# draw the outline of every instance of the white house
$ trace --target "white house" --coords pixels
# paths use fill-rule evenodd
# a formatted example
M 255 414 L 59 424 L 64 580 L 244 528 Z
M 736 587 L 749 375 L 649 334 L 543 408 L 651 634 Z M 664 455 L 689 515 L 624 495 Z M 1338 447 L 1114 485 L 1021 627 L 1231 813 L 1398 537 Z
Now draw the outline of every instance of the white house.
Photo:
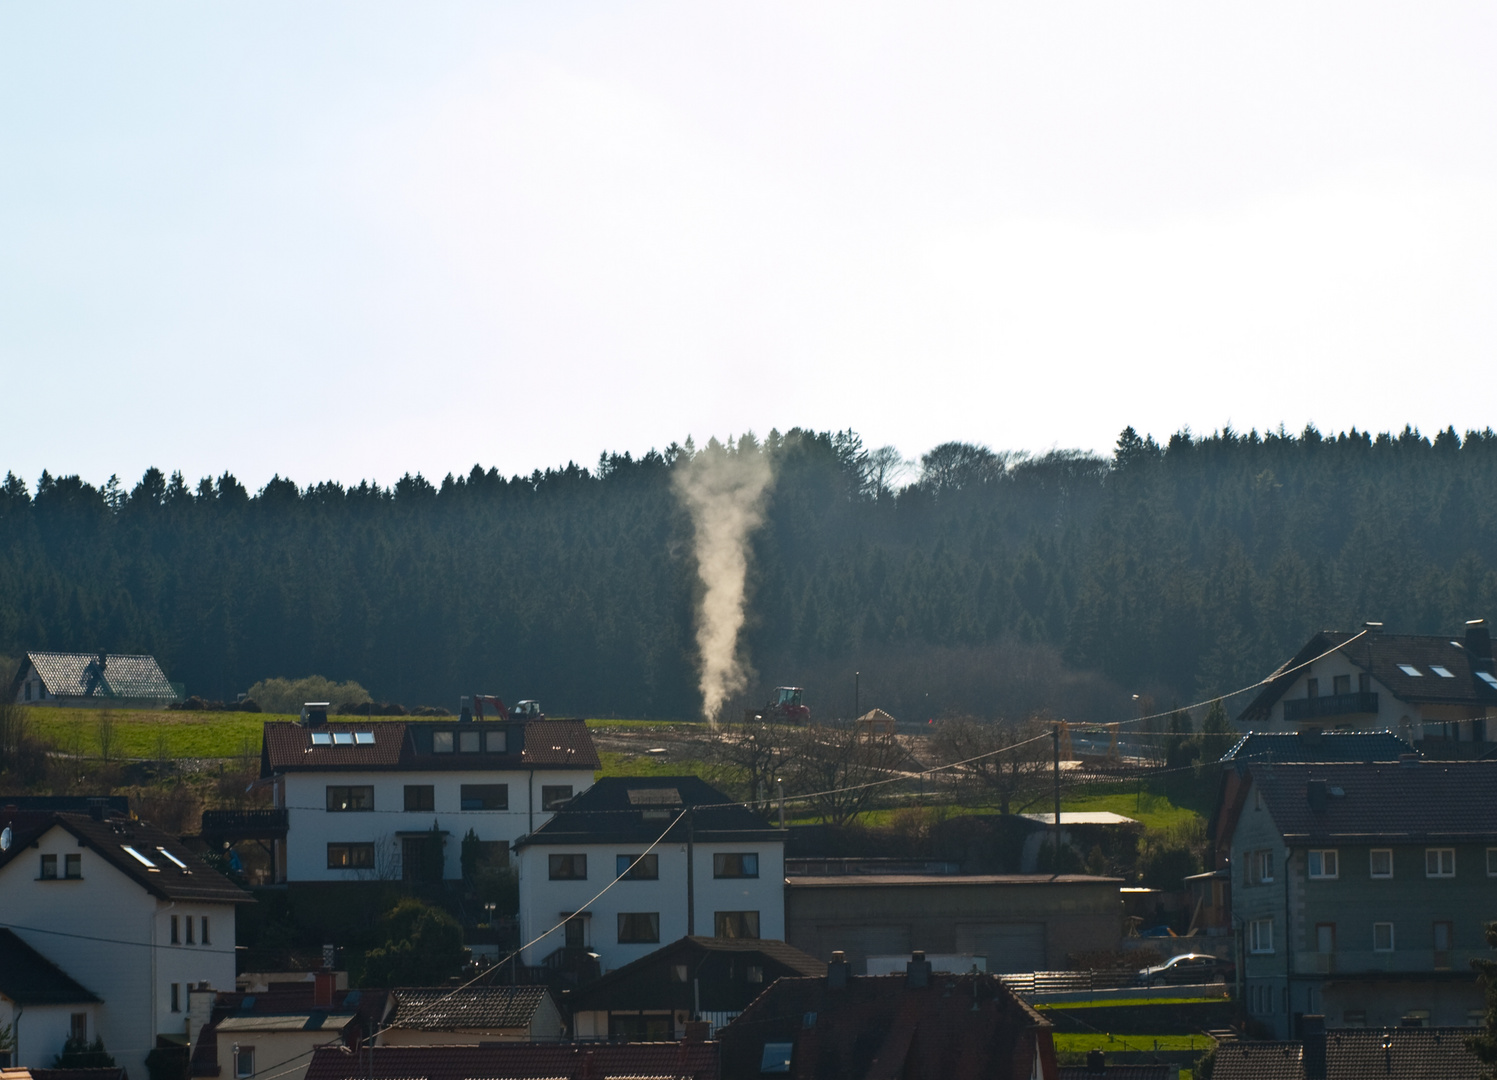
M 253 899 L 189 851 L 178 839 L 142 822 L 109 815 L 100 807 L 95 813 L 7 814 L 0 841 L 0 925 L 83 986 L 99 1001 L 90 1007 L 69 1008 L 69 1031 L 33 1028 L 29 1009 L 21 1015 L 21 1064 L 48 1067 L 67 1035 L 75 1031 L 91 1040 L 101 1036 L 106 1048 L 131 1075 L 146 1076 L 145 1058 L 159 1034 L 186 1035 L 187 990 L 195 984 L 235 985 L 235 906 Z
M 1477 757 L 1497 739 L 1497 673 L 1486 619 L 1468 621 L 1461 633 L 1450 635 L 1397 635 L 1384 633 L 1381 623 L 1367 623 L 1360 634 L 1326 631 L 1317 634 L 1280 668 L 1236 719 L 1239 729 L 1263 732 L 1344 729 L 1388 731 L 1423 750 L 1448 756 Z
M 518 841 L 521 936 L 525 942 L 558 927 L 522 953 L 523 962 L 536 965 L 578 953 L 595 953 L 604 971 L 615 969 L 656 950 L 660 944 L 695 934 L 731 938 L 784 938 L 784 834 L 753 812 L 695 776 L 602 779 L 559 811 L 552 819 Z
M 56 706 L 111 707 L 131 706 L 159 708 L 182 698 L 181 687 L 170 683 L 154 657 L 147 655 L 96 653 L 68 653 L 32 651 L 23 657 L 10 687 L 11 700 L 18 704 L 43 704 Z
M 507 861 L 511 843 L 546 822 L 555 808 L 590 786 L 600 762 L 588 731 L 581 721 L 338 721 L 326 722 L 314 716 L 307 722 L 267 722 L 264 727 L 261 776 L 273 785 L 274 805 L 285 812 L 285 833 L 275 839 L 274 863 L 277 882 L 325 882 L 393 879 L 435 876 L 432 854 L 423 859 L 435 831 L 442 841 L 441 878 L 461 878 L 461 840 L 472 828 L 490 860 Z
M 69 1039 L 91 1041 L 97 1031 L 99 998 L 7 929 L 0 929 L 0 1028 L 9 1027 L 15 1041 L 13 1059 L 18 1066 L 48 1067 Z

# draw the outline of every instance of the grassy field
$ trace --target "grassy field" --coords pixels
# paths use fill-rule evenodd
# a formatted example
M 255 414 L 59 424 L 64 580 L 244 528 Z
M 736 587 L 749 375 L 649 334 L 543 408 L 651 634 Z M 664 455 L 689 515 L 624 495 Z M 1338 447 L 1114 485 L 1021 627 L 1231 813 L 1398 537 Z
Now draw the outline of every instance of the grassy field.
M 1100 1049 L 1110 1054 L 1114 1052 L 1183 1051 L 1190 1050 L 1203 1053 L 1215 1044 L 1209 1036 L 1202 1034 L 1189 1035 L 1143 1034 L 1115 1035 L 1106 1033 L 1055 1033 L 1053 1037 L 1058 1052 L 1084 1054 L 1093 1049 Z
M 258 757 L 265 720 L 294 718 L 261 713 L 74 709 L 33 706 L 25 710 L 34 732 L 61 751 L 92 759 L 101 757 L 101 729 L 112 729 L 111 759 L 202 758 L 234 758 L 247 752 Z
M 670 760 L 618 752 L 603 751 L 599 754 L 603 768 L 597 772 L 597 778 L 622 776 L 635 777 L 705 775 L 706 765 L 702 761 L 674 759 Z
M 1195 808 L 1175 805 L 1167 795 L 1152 793 L 1148 790 L 1129 792 L 1105 790 L 1101 791 L 1081 791 L 1062 797 L 1062 812 L 1112 812 L 1138 820 L 1147 828 L 1161 831 L 1184 825 L 1201 816 Z

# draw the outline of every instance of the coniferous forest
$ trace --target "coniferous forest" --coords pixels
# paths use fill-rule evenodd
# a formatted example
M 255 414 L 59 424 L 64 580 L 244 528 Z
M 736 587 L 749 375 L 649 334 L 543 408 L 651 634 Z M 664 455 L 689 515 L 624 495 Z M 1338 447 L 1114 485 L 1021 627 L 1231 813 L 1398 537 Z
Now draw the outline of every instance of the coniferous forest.
M 540 698 L 550 714 L 691 718 L 699 711 L 692 615 L 696 584 L 690 522 L 671 491 L 671 468 L 690 453 L 764 453 L 776 469 L 765 524 L 754 536 L 745 652 L 761 677 L 744 696 L 754 702 L 778 681 L 803 683 L 821 716 L 850 713 L 858 670 L 862 709 L 877 704 L 910 720 L 952 711 L 1010 715 L 1047 706 L 1098 721 L 1127 715 L 1131 693 L 1146 693 L 1162 706 L 1214 695 L 1264 676 L 1317 629 L 1382 620 L 1390 632 L 1437 632 L 1497 611 L 1497 433 L 1267 433 L 1178 434 L 1162 445 L 1128 428 L 1109 459 L 1079 452 L 999 454 L 961 442 L 935 448 L 896 485 L 892 451 L 868 451 L 854 433 L 793 432 L 697 450 L 690 445 L 509 478 L 481 468 L 434 483 L 409 474 L 391 487 L 273 480 L 253 494 L 229 474 L 195 483 L 152 469 L 133 485 L 43 474 L 35 486 L 9 475 L 0 494 L 0 655 L 47 649 L 154 653 L 191 694 L 228 699 L 262 677 L 316 675 L 359 681 L 380 699 L 455 707 L 460 692 Z

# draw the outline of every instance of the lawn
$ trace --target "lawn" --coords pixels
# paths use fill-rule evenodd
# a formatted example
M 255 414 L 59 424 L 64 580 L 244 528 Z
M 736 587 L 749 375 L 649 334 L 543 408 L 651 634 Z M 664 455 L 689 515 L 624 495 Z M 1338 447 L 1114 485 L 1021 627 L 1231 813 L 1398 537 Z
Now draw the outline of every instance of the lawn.
M 1138 820 L 1149 829 L 1164 831 L 1179 826 L 1184 826 L 1200 816 L 1195 809 L 1174 804 L 1167 795 L 1154 793 L 1147 790 L 1128 792 L 1114 789 L 1116 785 L 1107 785 L 1107 789 L 1100 791 L 1080 790 L 1064 796 L 1062 802 L 1062 812 L 1112 812 Z
M 605 751 L 598 753 L 603 766 L 595 775 L 596 779 L 625 776 L 634 777 L 676 776 L 689 775 L 705 776 L 707 767 L 704 762 L 688 759 L 667 759 L 638 754 Z
M 1214 1040 L 1204 1034 L 1185 1035 L 1145 1034 L 1116 1035 L 1105 1033 L 1055 1033 L 1053 1036 L 1057 1052 L 1083 1054 L 1096 1048 L 1108 1052 L 1195 1051 L 1202 1054 L 1215 1045 Z
M 52 708 L 33 706 L 25 711 L 34 731 L 59 750 L 89 758 L 101 757 L 100 730 L 112 725 L 111 758 L 229 758 L 248 753 L 258 757 L 262 739 L 262 726 L 266 720 L 295 718 L 270 714 L 237 712 L 207 712 Z

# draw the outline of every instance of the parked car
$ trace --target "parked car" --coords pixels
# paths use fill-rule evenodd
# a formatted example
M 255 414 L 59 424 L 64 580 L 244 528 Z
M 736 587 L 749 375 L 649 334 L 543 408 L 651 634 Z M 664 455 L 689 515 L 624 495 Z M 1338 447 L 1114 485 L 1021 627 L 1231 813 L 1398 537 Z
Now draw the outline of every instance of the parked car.
M 1158 965 L 1143 969 L 1138 972 L 1135 981 L 1138 985 L 1149 986 L 1160 984 L 1197 984 L 1215 982 L 1225 977 L 1225 967 L 1214 955 L 1189 953 L 1176 956 Z

